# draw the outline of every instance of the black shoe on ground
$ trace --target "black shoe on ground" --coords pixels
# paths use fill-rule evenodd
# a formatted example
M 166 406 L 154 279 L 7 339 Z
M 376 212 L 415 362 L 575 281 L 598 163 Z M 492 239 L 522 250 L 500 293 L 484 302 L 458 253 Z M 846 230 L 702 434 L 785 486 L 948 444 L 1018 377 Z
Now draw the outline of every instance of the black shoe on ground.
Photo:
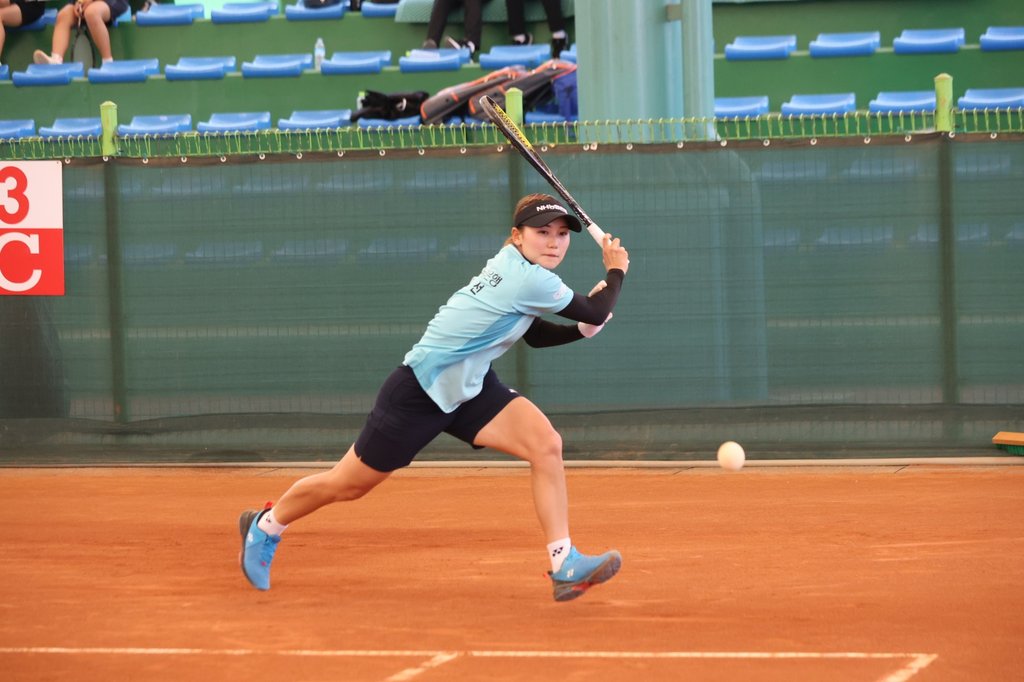
M 471 40 L 457 40 L 451 37 L 446 37 L 445 40 L 449 46 L 455 49 L 468 49 L 471 59 L 476 55 L 478 48 Z

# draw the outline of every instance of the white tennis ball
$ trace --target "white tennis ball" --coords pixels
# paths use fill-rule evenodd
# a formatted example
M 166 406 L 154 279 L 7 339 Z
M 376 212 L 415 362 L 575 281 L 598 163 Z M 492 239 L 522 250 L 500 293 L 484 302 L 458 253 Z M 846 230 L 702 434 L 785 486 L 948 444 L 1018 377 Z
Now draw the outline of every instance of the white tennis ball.
M 720 445 L 717 452 L 717 458 L 718 462 L 722 468 L 730 470 L 738 470 L 742 468 L 745 462 L 745 453 L 743 448 L 737 442 L 729 441 Z

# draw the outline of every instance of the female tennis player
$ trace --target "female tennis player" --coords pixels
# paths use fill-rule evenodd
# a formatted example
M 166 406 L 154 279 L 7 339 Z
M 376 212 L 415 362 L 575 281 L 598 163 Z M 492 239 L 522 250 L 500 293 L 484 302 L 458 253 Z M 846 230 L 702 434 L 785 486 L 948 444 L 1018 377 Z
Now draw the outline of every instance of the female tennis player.
M 619 240 L 606 235 L 601 248 L 607 275 L 587 296 L 572 292 L 553 271 L 565 258 L 572 232 L 581 232 L 581 222 L 552 196 L 534 193 L 519 200 L 514 212 L 514 224 L 504 246 L 469 283 L 454 293 L 429 323 L 424 334 L 385 381 L 365 425 L 353 446 L 332 469 L 295 482 L 271 509 L 244 511 L 240 518 L 242 570 L 249 582 L 260 591 L 270 589 L 270 565 L 285 527 L 329 503 L 361 498 L 396 470 L 408 465 L 422 448 L 444 431 L 477 448 L 490 447 L 527 461 L 530 465 L 534 506 L 547 542 L 555 601 L 574 600 L 592 586 L 610 580 L 620 568 L 621 556 L 615 549 L 596 556 L 579 553 L 571 543 L 561 437 L 537 405 L 501 383 L 490 364 L 522 337 L 531 347 L 556 346 L 596 335 L 610 318 L 630 261 Z M 575 322 L 567 326 L 541 319 L 544 314 L 556 314 Z

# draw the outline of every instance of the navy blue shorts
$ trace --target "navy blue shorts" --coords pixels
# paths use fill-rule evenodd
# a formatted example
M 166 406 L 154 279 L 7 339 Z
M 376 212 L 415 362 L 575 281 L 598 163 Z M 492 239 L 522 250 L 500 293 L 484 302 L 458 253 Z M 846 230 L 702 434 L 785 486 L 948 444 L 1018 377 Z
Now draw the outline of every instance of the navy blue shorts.
M 39 1 L 39 2 L 24 0 L 13 0 L 11 4 L 19 7 L 21 11 L 22 26 L 29 24 L 37 20 L 44 14 L 46 7 L 45 2 Z
M 518 396 L 516 392 L 503 384 L 491 368 L 485 375 L 481 391 L 478 395 L 462 404 L 452 413 L 444 413 L 421 387 L 411 368 L 402 365 L 389 375 L 378 393 L 375 404 L 355 444 L 355 452 L 363 462 L 377 471 L 390 472 L 408 465 L 422 449 L 443 432 L 451 435 L 471 445 L 479 431 L 487 424 L 510 402 Z

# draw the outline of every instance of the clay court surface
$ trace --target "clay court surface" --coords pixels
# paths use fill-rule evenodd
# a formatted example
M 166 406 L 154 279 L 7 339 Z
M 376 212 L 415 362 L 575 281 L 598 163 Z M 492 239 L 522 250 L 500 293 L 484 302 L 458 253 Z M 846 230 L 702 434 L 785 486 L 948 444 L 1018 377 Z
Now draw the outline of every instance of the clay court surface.
M 0 469 L 0 493 L 4 502 L 0 648 L 0 678 L 7 680 L 343 680 L 366 681 L 587 680 L 823 680 L 849 682 L 1020 680 L 1024 669 L 1024 465 L 917 465 L 750 467 L 736 473 L 703 467 L 568 470 L 575 541 L 585 552 L 619 547 L 625 559 L 617 578 L 569 604 L 552 601 L 542 538 L 531 507 L 528 472 L 520 468 L 414 468 L 402 471 L 364 500 L 326 508 L 288 529 L 275 559 L 272 590 L 264 594 L 247 586 L 237 565 L 239 511 L 274 498 L 308 470 L 263 468 Z

